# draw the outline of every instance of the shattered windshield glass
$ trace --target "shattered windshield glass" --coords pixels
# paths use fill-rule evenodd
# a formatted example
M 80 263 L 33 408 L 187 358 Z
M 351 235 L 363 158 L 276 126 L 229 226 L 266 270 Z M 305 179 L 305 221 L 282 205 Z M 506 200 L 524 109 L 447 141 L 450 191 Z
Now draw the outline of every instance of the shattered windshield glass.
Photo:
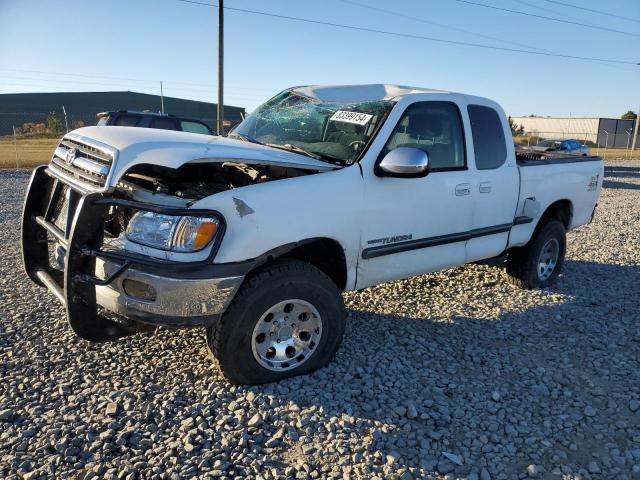
M 231 137 L 293 151 L 340 164 L 350 164 L 354 162 L 371 139 L 378 125 L 393 105 L 391 101 L 381 100 L 353 103 L 325 102 L 288 89 L 274 97 L 259 107 L 253 112 L 228 135 Z

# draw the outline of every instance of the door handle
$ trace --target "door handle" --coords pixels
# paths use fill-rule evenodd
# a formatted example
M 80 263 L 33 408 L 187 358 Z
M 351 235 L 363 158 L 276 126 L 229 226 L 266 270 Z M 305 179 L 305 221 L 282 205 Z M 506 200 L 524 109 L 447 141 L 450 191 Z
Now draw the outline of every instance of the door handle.
M 492 188 L 492 186 L 491 182 L 487 182 L 489 181 L 485 182 L 481 182 L 479 185 L 479 189 L 480 193 L 487 193 L 491 192 Z
M 468 183 L 464 183 L 456 185 L 455 190 L 455 195 L 458 196 L 469 195 L 471 192 L 471 185 Z

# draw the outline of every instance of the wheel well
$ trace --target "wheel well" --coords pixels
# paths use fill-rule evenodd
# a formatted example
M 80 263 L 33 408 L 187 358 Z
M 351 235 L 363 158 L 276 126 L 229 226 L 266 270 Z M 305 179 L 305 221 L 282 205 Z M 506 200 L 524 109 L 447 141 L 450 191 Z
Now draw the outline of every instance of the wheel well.
M 543 214 L 541 218 L 549 218 L 559 220 L 565 227 L 565 229 L 568 229 L 570 225 L 572 217 L 572 203 L 568 200 L 564 199 L 555 202 L 548 207 Z
M 345 255 L 343 249 L 337 241 L 326 238 L 319 238 L 307 241 L 289 250 L 277 258 L 292 258 L 307 262 L 313 265 L 331 278 L 339 289 L 345 290 L 347 281 L 347 269 Z

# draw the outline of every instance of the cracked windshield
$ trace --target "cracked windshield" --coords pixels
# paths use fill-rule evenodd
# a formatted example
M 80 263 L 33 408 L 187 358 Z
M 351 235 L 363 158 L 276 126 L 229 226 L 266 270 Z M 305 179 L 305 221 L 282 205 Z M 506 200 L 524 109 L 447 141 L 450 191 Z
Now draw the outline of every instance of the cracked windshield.
M 381 121 L 394 103 L 380 100 L 358 103 L 348 103 L 326 102 L 289 90 L 278 95 L 259 107 L 230 133 L 230 137 L 292 151 L 334 163 L 343 164 L 351 164 L 356 160 L 369 142 Z

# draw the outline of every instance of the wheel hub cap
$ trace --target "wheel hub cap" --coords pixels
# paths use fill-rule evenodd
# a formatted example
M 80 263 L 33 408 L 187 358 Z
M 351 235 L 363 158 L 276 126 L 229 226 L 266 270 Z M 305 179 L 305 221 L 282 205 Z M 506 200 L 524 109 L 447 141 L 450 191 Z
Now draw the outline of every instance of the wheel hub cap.
M 308 360 L 317 346 L 322 334 L 322 320 L 318 311 L 312 304 L 300 299 L 292 299 L 278 303 L 267 310 L 260 318 L 256 324 L 252 335 L 252 349 L 254 357 L 260 365 L 272 371 L 282 371 L 292 369 L 299 366 Z
M 539 256 L 538 263 L 537 273 L 540 280 L 543 281 L 547 280 L 553 273 L 556 267 L 559 255 L 559 242 L 555 239 L 549 239 L 544 245 Z

